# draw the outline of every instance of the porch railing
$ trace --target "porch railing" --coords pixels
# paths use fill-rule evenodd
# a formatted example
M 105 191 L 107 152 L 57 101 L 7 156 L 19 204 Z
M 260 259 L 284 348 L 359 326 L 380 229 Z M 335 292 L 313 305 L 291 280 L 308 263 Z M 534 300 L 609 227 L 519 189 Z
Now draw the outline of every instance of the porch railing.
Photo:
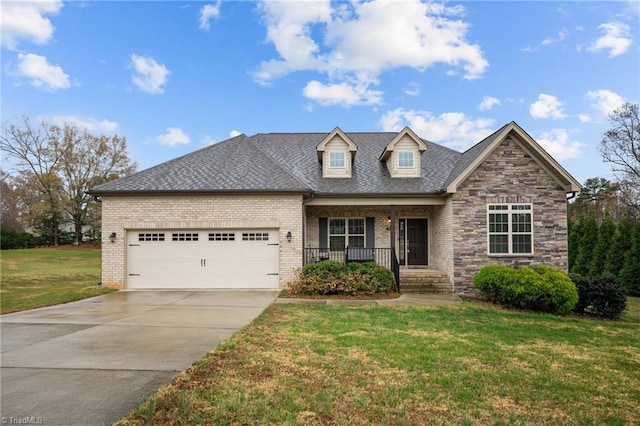
M 347 247 L 342 250 L 331 250 L 327 248 L 315 248 L 309 247 L 304 249 L 304 265 L 315 263 L 327 260 L 331 260 L 345 263 L 358 262 L 373 262 L 392 271 L 396 282 L 396 290 L 399 290 L 399 272 L 400 270 L 398 260 L 394 250 L 391 248 L 375 248 Z

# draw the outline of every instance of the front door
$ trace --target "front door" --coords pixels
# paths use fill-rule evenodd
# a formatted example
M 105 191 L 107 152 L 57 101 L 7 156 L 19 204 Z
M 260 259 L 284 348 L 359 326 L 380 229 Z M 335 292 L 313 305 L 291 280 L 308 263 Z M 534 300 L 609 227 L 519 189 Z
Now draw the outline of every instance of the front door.
M 407 219 L 407 265 L 428 265 L 428 253 L 427 249 L 428 245 L 427 236 L 427 219 Z

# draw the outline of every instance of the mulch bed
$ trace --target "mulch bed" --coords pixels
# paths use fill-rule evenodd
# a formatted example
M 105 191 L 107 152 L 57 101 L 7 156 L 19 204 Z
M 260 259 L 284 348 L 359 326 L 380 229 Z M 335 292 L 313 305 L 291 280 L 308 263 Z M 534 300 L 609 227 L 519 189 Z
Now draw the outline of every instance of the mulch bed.
M 313 295 L 293 294 L 289 294 L 284 290 L 279 297 L 282 298 L 288 298 L 311 299 L 327 299 L 350 300 L 373 300 L 392 299 L 396 299 L 401 295 L 398 293 L 385 293 L 370 295 L 358 295 L 354 296 L 348 295 Z

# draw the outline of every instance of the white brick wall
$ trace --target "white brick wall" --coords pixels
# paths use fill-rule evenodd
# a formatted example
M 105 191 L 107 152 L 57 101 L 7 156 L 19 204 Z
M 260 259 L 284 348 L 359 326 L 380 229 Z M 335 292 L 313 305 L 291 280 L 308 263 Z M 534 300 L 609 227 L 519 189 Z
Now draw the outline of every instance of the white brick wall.
M 262 229 L 268 228 L 280 230 L 280 285 L 283 289 L 294 277 L 294 269 L 302 265 L 302 195 L 165 195 L 161 196 L 102 196 L 102 282 L 105 287 L 126 288 L 126 234 L 129 229 L 245 229 L 249 228 Z M 114 243 L 109 242 L 109 235 L 116 231 L 117 237 Z M 293 236 L 291 243 L 286 241 L 286 234 L 290 230 Z

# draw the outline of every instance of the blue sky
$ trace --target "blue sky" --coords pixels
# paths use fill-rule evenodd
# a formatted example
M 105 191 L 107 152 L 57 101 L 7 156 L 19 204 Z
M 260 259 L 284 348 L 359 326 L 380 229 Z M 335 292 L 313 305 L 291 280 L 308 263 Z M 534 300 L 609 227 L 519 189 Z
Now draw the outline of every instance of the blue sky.
M 463 151 L 511 120 L 517 122 L 581 182 L 593 176 L 615 179 L 610 166 L 603 163 L 597 149 L 608 123 L 607 114 L 626 101 L 640 101 L 640 2 L 515 2 L 503 1 L 431 2 L 409 1 L 329 2 L 251 2 L 229 1 L 206 2 L 156 1 L 11 2 L 2 0 L 2 122 L 12 121 L 21 116 L 41 117 L 57 123 L 72 122 L 95 133 L 116 134 L 127 137 L 130 155 L 143 169 L 241 133 L 282 132 L 330 132 L 336 125 L 347 131 L 396 131 L 407 125 L 423 138 Z

